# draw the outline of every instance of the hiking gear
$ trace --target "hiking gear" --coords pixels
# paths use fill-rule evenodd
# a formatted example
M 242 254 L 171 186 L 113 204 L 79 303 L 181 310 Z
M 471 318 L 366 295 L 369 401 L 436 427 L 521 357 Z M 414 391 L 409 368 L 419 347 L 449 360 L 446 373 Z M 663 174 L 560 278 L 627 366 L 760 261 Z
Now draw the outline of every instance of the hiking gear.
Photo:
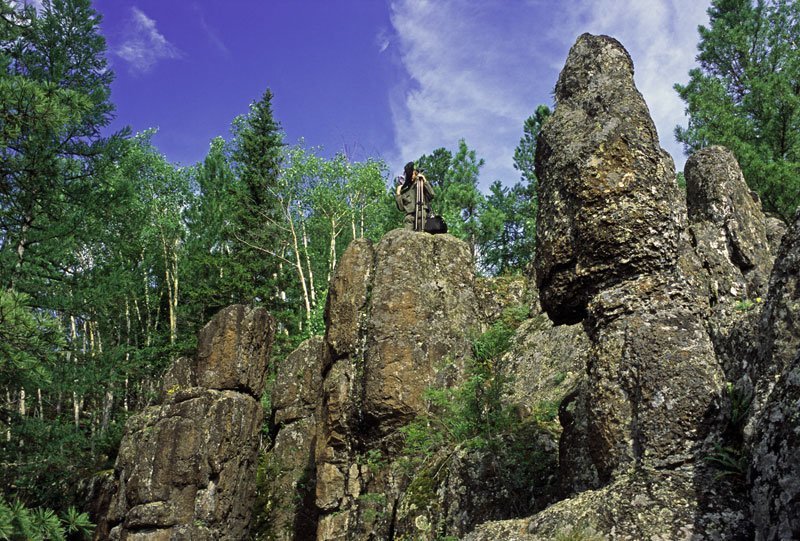
M 431 214 L 427 218 L 424 225 L 424 231 L 431 234 L 438 234 L 447 233 L 448 229 L 443 217 Z

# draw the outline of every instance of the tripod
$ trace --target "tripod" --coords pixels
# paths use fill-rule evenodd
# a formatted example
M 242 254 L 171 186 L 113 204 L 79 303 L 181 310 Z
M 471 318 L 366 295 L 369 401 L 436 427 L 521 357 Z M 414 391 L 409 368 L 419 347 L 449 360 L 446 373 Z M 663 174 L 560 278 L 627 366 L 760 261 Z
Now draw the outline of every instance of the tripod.
M 427 210 L 424 205 L 424 183 L 426 180 L 424 176 L 420 173 L 416 175 L 416 197 L 415 214 L 414 231 L 424 231 L 424 227 L 427 216 L 426 217 Z

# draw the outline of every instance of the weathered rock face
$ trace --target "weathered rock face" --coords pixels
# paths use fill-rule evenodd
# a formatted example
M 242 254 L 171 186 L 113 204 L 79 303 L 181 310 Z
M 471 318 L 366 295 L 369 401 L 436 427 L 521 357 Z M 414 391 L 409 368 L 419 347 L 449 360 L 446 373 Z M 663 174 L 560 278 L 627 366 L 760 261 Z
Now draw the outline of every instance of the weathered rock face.
M 326 315 L 329 365 L 326 369 L 316 451 L 316 504 L 320 511 L 318 539 L 346 539 L 385 535 L 392 524 L 388 511 L 396 507 L 402 486 L 388 467 L 402 442 L 397 429 L 425 410 L 424 393 L 430 386 L 457 380 L 471 351 L 470 334 L 478 331 L 471 257 L 466 244 L 448 235 L 424 235 L 404 230 L 390 231 L 375 247 L 367 241 L 355 241 L 343 255 L 331 284 Z M 374 511 L 377 501 L 382 512 Z
M 697 151 L 687 160 L 685 168 L 688 214 L 695 251 L 708 275 L 707 282 L 709 299 L 712 307 L 721 306 L 730 310 L 734 301 L 764 297 L 773 259 L 767 234 L 767 224 L 757 197 L 748 188 L 734 155 L 725 147 L 713 146 Z
M 261 460 L 259 484 L 265 493 L 259 494 L 260 522 L 255 525 L 260 539 L 285 540 L 315 538 L 317 515 L 315 503 L 315 462 L 316 432 L 322 384 L 323 341 L 321 337 L 313 337 L 303 343 L 274 369 L 274 381 L 267 391 L 271 397 L 272 415 L 272 424 L 275 428 L 270 447 Z
M 704 321 L 703 302 L 694 295 L 677 265 L 686 218 L 671 159 L 661 148 L 645 102 L 633 84 L 633 66 L 625 49 L 613 38 L 583 34 L 573 46 L 556 87 L 557 108 L 538 138 L 536 169 L 541 188 L 537 232 L 540 241 L 535 262 L 542 306 L 556 323 L 582 320 L 593 347 L 588 366 L 587 400 L 591 407 L 588 423 L 590 454 L 603 482 L 609 480 L 618 467 L 633 463 L 659 467 L 673 466 L 691 459 L 705 434 L 697 421 L 705 416 L 722 381 Z
M 589 299 L 605 288 L 639 274 L 672 267 L 675 263 L 684 209 L 676 183 L 672 159 L 659 147 L 656 131 L 643 98 L 633 84 L 633 63 L 623 47 L 613 38 L 583 34 L 573 46 L 556 87 L 557 106 L 551 118 L 542 129 L 537 146 L 536 171 L 539 182 L 539 207 L 535 266 L 542 307 L 556 323 L 574 323 L 583 319 Z
M 797 214 L 792 228 L 784 235 L 782 244 L 778 252 L 772 274 L 770 278 L 768 298 L 765 302 L 761 324 L 761 342 L 759 348 L 755 380 L 757 386 L 766 385 L 771 388 L 771 380 L 775 379 L 794 358 L 800 346 L 800 279 L 798 275 L 800 264 L 800 214 Z
M 800 407 L 800 352 L 794 361 L 777 381 L 761 416 L 753 447 L 750 471 L 752 502 L 752 515 L 756 530 L 756 540 L 800 539 Z
M 558 405 L 576 386 L 584 376 L 589 355 L 589 342 L 581 325 L 554 326 L 545 313 L 535 313 L 521 325 L 516 334 L 516 339 L 504 357 L 501 368 L 502 372 L 509 380 L 508 402 L 518 408 L 520 417 L 529 417 L 538 404 Z
M 390 537 L 434 540 L 444 535 L 460 537 L 484 520 L 517 516 L 521 509 L 540 509 L 552 500 L 556 491 L 557 431 L 550 425 L 544 430 L 535 419 L 543 403 L 552 411 L 585 369 L 585 337 L 580 326 L 556 328 L 540 313 L 520 326 L 518 343 L 502 362 L 514 383 L 508 398 L 524 420 L 518 433 L 504 435 L 503 443 L 493 449 L 445 447 L 419 463 L 402 452 L 405 437 L 399 430 L 431 406 L 425 396 L 430 387 L 443 388 L 460 383 L 467 360 L 471 357 L 472 339 L 504 316 L 504 310 L 513 305 L 515 317 L 539 306 L 523 278 L 474 279 L 468 245 L 448 235 L 432 236 L 396 229 L 376 245 L 364 239 L 353 242 L 344 253 L 330 284 L 326 314 L 327 330 L 324 340 L 309 340 L 277 367 L 272 391 L 273 445 L 262 459 L 260 502 L 263 517 L 257 527 L 258 539 L 380 539 Z M 566 343 L 536 352 L 540 342 L 555 337 Z M 531 385 L 543 392 L 540 398 L 530 395 Z
M 198 334 L 198 355 L 178 360 L 164 378 L 164 402 L 131 418 L 127 424 L 115 468 L 116 492 L 111 503 L 107 519 L 111 539 L 241 539 L 246 536 L 251 519 L 258 437 L 263 421 L 263 409 L 259 402 L 264 382 L 274 329 L 273 319 L 262 309 L 251 309 L 236 305 L 223 310 Z
M 756 539 L 763 540 L 792 539 L 800 537 L 800 442 L 800 411 L 797 406 L 800 399 L 800 279 L 797 274 L 800 267 L 800 211 L 793 226 L 784 239 L 770 279 L 769 297 L 766 302 L 761 325 L 762 335 L 755 378 L 755 410 L 753 421 L 755 427 L 749 472 L 752 500 L 752 514 L 756 529 Z

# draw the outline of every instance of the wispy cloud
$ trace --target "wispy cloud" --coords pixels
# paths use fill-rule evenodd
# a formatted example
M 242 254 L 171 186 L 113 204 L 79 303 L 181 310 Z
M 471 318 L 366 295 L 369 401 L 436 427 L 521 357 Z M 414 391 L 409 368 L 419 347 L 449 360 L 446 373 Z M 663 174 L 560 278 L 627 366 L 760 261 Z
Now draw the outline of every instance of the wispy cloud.
M 136 7 L 132 7 L 127 39 L 115 50 L 116 54 L 128 62 L 133 72 L 144 73 L 150 71 L 159 60 L 180 58 L 183 54 L 161 34 L 157 28 L 156 21 L 147 16 L 143 11 Z
M 385 28 L 381 28 L 378 32 L 375 38 L 375 43 L 379 49 L 379 53 L 385 52 L 389 47 L 391 43 L 390 34 Z
M 200 25 L 208 40 L 217 50 L 221 54 L 226 57 L 230 57 L 230 51 L 224 42 L 220 37 L 216 29 L 209 24 L 202 9 L 198 4 L 194 4 L 194 8 L 199 16 Z
M 661 137 L 662 145 L 682 163 L 679 147 L 671 134 L 675 125 L 683 121 L 683 105 L 672 88 L 673 83 L 685 80 L 694 61 L 698 24 L 704 22 L 707 3 L 688 0 L 581 0 L 558 3 L 537 1 L 503 3 L 502 10 L 495 3 L 466 0 L 394 0 L 391 4 L 391 19 L 395 33 L 391 43 L 408 78 L 395 89 L 392 101 L 396 151 L 391 160 L 395 166 L 442 146 L 453 149 L 461 137 L 487 161 L 480 178 L 484 188 L 497 179 L 509 184 L 519 180 L 519 173 L 513 169 L 513 152 L 522 134 L 522 124 L 541 102 L 551 104 L 551 92 L 571 44 L 582 32 L 605 33 L 618 38 L 630 51 L 636 65 L 636 82 L 647 100 Z

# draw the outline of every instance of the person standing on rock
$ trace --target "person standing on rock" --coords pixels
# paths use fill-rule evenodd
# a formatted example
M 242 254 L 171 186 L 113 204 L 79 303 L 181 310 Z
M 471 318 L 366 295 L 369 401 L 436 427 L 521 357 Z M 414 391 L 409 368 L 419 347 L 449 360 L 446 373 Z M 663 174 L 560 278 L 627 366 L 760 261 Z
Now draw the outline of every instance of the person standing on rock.
M 405 165 L 404 170 L 403 182 L 397 186 L 395 194 L 396 205 L 399 210 L 405 213 L 404 224 L 405 229 L 422 231 L 427 216 L 430 212 L 429 203 L 434 197 L 434 193 L 428 181 L 420 171 L 416 170 L 414 162 L 410 162 Z M 418 194 L 422 194 L 422 204 L 418 206 Z

